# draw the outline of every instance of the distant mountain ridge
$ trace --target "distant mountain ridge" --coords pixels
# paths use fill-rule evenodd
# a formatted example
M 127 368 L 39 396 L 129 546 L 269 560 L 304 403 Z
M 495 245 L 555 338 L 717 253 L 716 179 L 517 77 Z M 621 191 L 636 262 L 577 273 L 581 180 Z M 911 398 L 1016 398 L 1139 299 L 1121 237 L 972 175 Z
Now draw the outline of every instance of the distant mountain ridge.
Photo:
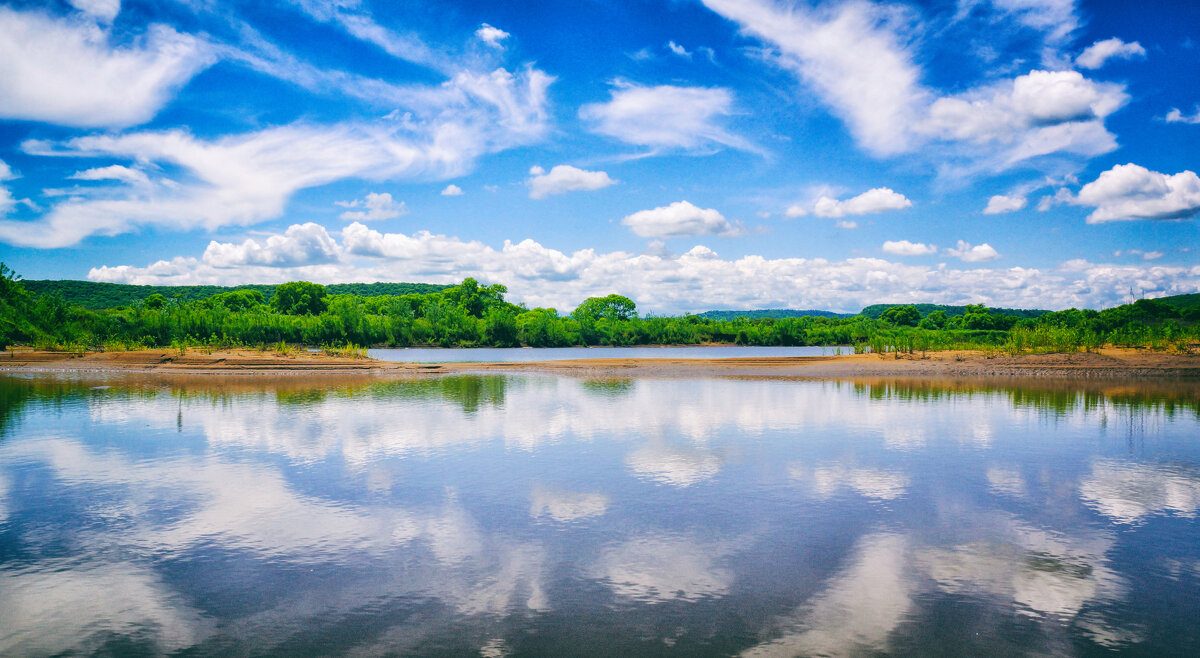
M 843 318 L 854 317 L 854 313 L 842 313 L 820 310 L 767 309 L 742 311 L 726 310 L 712 310 L 697 314 L 700 317 L 716 320 L 728 320 L 740 317 L 751 319 L 772 318 L 776 319 L 808 316 L 815 317 Z
M 151 294 L 161 294 L 169 299 L 177 297 L 184 301 L 193 301 L 207 298 L 219 293 L 242 289 L 258 290 L 268 300 L 272 297 L 276 288 L 276 284 L 250 284 L 235 286 L 200 285 L 182 286 L 160 286 L 123 284 L 70 280 L 21 280 L 24 287 L 31 292 L 38 294 L 58 294 L 67 302 L 95 310 L 125 306 L 143 300 Z M 421 283 L 347 283 L 325 285 L 328 294 L 347 294 L 359 296 L 400 295 L 413 293 L 424 294 L 440 291 L 451 286 L 447 285 Z
M 875 304 L 865 307 L 858 313 L 843 313 L 821 310 L 768 309 L 746 310 L 712 310 L 697 314 L 701 317 L 712 319 L 728 320 L 740 317 L 751 319 L 770 318 L 776 319 L 809 316 L 814 317 L 846 318 L 858 315 L 877 319 L 888 308 L 907 304 Z M 1163 297 L 1156 300 L 1183 310 L 1200 307 L 1200 292 Z M 912 304 L 924 316 L 938 310 L 944 311 L 949 318 L 966 314 L 966 305 L 923 304 Z M 1009 315 L 1021 318 L 1035 318 L 1052 311 L 1041 309 L 988 308 L 990 312 L 1000 315 Z

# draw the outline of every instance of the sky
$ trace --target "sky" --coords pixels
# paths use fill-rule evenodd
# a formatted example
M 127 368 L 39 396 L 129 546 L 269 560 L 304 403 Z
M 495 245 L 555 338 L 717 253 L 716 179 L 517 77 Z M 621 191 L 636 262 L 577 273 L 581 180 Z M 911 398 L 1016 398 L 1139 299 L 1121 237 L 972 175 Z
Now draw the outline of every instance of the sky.
M 674 314 L 715 309 L 795 308 L 854 312 L 871 303 L 973 303 L 1022 308 L 1105 308 L 1138 298 L 1200 292 L 1200 3 L 1061 0 L 933 0 L 922 2 L 763 0 L 580 0 L 576 2 L 378 1 L 73 0 L 0 3 L 0 259 L 24 277 L 160 285 L 394 281 L 454 283 L 467 277 L 508 286 L 510 301 L 568 311 L 587 297 L 617 293 L 632 297 L 643 314 Z

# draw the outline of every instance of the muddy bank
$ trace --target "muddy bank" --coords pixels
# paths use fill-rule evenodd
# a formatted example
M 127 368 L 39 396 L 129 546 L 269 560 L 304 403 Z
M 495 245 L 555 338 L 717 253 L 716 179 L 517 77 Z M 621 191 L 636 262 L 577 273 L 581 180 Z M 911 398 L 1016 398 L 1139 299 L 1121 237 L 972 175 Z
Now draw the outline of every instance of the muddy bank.
M 415 364 L 337 357 L 303 351 L 285 355 L 253 350 L 202 351 L 190 350 L 184 354 L 167 349 L 101 353 L 61 353 L 19 350 L 0 353 L 0 372 L 121 372 L 248 375 L 259 374 L 285 375 L 357 373 L 408 375 L 478 372 L 541 372 L 590 376 L 663 375 L 771 376 L 794 377 L 1043 377 L 1081 379 L 1200 379 L 1200 355 L 1155 353 L 1142 350 L 1103 350 L 1098 353 L 1087 353 L 999 356 L 973 352 L 937 352 L 924 357 L 861 355 L 709 359 L 631 358 L 606 358 L 532 362 Z

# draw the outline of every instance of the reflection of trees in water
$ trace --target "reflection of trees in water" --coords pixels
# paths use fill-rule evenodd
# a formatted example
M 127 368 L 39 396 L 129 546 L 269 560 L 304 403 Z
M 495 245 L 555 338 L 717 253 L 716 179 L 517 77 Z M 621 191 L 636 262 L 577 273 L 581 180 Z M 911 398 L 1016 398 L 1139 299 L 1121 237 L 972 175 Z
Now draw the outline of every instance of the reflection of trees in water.
M 1184 414 L 1200 417 L 1200 384 L 1193 382 L 1132 382 L 1128 380 L 1104 384 L 1076 381 L 1043 381 L 1014 383 L 1010 380 L 870 380 L 853 382 L 853 388 L 857 396 L 877 401 L 891 400 L 926 403 L 998 395 L 1008 398 L 1013 408 L 1034 410 L 1055 416 L 1078 412 L 1090 414 L 1112 407 L 1134 411 L 1158 411 L 1169 419 Z
M 499 408 L 504 406 L 509 378 L 504 375 L 446 375 L 417 380 L 398 380 L 376 384 L 368 387 L 363 393 L 377 399 L 391 398 L 419 400 L 426 399 L 439 399 L 456 403 L 461 406 L 464 412 L 473 413 L 486 406 Z
M 586 391 L 602 397 L 619 397 L 631 393 L 635 386 L 633 378 L 601 378 L 599 379 L 590 379 L 582 381 L 582 388 Z
M 92 385 L 82 384 L 76 381 L 50 378 L 44 379 L 35 379 L 7 376 L 0 376 L 0 438 L 4 438 L 18 423 L 30 404 L 34 404 L 53 409 L 60 409 L 67 405 L 88 398 L 92 393 Z

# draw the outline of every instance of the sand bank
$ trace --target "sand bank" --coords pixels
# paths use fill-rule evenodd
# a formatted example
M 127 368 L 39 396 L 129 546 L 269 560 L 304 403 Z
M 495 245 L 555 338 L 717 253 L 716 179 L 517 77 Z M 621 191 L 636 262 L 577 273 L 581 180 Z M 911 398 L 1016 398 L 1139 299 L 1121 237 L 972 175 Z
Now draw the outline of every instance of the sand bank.
M 631 358 L 603 358 L 532 362 L 415 364 L 335 357 L 316 353 L 300 352 L 284 355 L 254 350 L 202 351 L 190 350 L 183 354 L 167 349 L 98 353 L 63 353 L 19 350 L 0 353 L 0 372 L 82 373 L 93 372 L 139 372 L 143 373 L 251 375 L 255 374 L 358 373 L 413 375 L 478 372 L 540 372 L 589 376 L 630 376 L 635 375 L 827 377 L 1016 377 L 1178 379 L 1200 379 L 1200 355 L 1159 353 L 1142 350 L 1107 349 L 1096 353 L 1048 354 L 1010 356 L 968 352 L 941 352 L 901 357 L 869 355 L 709 359 Z

